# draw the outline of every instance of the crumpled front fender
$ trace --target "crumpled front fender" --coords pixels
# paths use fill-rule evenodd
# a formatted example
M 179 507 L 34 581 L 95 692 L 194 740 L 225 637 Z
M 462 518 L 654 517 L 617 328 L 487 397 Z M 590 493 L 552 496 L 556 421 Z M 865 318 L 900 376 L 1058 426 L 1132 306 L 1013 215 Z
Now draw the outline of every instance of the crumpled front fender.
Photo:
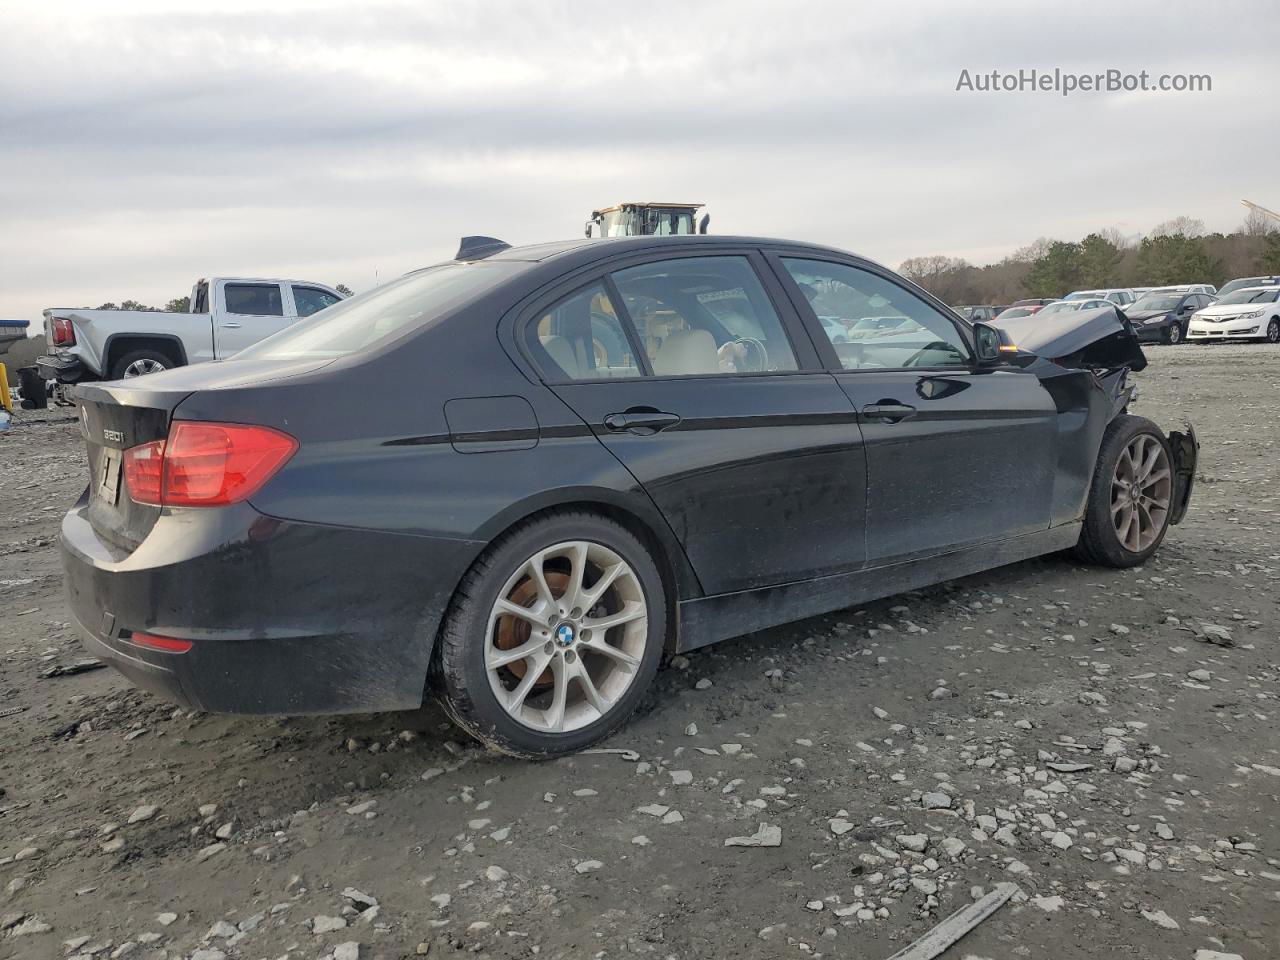
M 1170 431 L 1168 436 L 1173 458 L 1174 482 L 1173 498 L 1170 515 L 1170 524 L 1177 524 L 1183 519 L 1187 511 L 1192 493 L 1200 445 L 1194 429 L 1190 422 L 1185 422 L 1186 432 Z

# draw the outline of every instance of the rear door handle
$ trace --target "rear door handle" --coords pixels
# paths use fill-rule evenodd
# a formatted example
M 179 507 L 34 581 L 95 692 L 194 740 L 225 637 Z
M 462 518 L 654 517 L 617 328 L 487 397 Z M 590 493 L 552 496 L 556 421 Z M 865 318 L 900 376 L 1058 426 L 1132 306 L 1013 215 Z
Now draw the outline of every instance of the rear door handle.
M 876 420 L 888 423 L 896 423 L 914 417 L 918 410 L 914 406 L 885 401 L 880 403 L 864 406 L 861 412 L 864 419 L 871 420 Z
M 604 417 L 603 422 L 605 428 L 612 432 L 628 432 L 646 435 L 663 430 L 680 422 L 681 418 L 678 414 L 653 410 L 629 410 L 621 413 L 613 413 Z

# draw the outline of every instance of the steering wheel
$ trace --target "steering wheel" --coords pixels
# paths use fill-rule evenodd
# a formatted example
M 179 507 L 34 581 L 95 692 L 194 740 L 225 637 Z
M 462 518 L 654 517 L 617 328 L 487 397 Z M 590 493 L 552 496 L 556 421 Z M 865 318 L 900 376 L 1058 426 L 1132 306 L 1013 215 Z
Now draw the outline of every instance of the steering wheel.
M 733 339 L 734 343 L 742 345 L 745 349 L 746 353 L 742 362 L 748 372 L 762 372 L 768 370 L 768 354 L 763 342 L 755 338 L 743 337 Z

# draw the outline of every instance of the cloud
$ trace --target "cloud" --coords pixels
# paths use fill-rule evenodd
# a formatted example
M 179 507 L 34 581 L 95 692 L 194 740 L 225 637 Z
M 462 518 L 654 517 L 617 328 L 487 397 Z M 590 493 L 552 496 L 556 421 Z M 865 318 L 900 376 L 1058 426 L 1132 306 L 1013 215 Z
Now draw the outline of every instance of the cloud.
M 1042 235 L 1073 237 L 1110 224 L 1132 232 L 1184 212 L 1226 229 L 1241 220 L 1240 195 L 1267 203 L 1279 134 L 1257 107 L 1280 80 L 1272 55 L 1280 30 L 1266 0 L 1214 7 L 1215 22 L 1195 3 L 1073 4 L 1056 9 L 998 1 L 974 10 L 950 3 L 650 3 L 542 2 L 328 4 L 231 1 L 212 9 L 155 2 L 51 3 L 0 12 L 0 314 L 37 318 L 42 307 L 134 298 L 155 303 L 183 293 L 195 276 L 219 273 L 282 274 L 362 287 L 451 253 L 459 235 L 482 231 L 520 242 L 577 235 L 590 208 L 622 199 L 673 198 L 707 202 L 715 231 L 813 238 L 888 261 L 937 252 L 989 260 Z M 1032 68 L 1093 72 L 1109 69 L 1212 73 L 1210 94 L 973 94 L 954 91 L 959 72 Z

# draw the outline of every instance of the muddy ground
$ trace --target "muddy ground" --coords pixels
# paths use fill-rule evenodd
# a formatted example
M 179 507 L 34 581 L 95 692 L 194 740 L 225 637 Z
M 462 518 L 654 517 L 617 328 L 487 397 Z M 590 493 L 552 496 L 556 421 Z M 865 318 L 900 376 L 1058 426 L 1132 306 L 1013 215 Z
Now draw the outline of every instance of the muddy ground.
M 1136 410 L 1170 427 L 1193 418 L 1204 444 L 1193 511 L 1146 568 L 1126 572 L 1086 568 L 1060 557 L 1045 558 L 723 644 L 665 668 L 639 716 L 605 746 L 634 751 L 531 764 L 484 754 L 453 729 L 434 705 L 412 714 L 270 720 L 189 714 L 133 689 L 108 669 L 40 680 L 42 671 L 82 658 L 62 600 L 55 540 L 60 516 L 86 482 L 76 424 L 62 411 L 20 417 L 0 448 L 0 957 L 279 958 L 446 956 L 525 957 L 888 957 L 979 893 L 1013 880 L 1022 893 L 946 954 L 949 958 L 1145 958 L 1280 957 L 1280 478 L 1280 349 L 1252 345 L 1153 347 Z M 754 835 L 763 823 L 781 829 L 778 847 L 726 847 L 726 838 Z

